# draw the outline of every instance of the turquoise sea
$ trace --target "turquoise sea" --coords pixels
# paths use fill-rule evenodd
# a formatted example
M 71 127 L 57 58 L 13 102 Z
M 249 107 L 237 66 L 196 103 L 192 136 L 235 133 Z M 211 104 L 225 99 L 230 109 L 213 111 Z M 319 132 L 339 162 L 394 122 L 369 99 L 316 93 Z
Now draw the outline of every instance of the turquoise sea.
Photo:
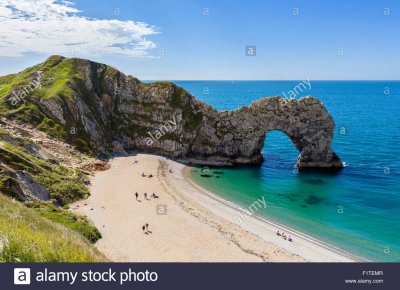
M 207 189 L 246 208 L 258 198 L 264 197 L 268 204 L 266 209 L 259 210 L 255 213 L 306 233 L 316 238 L 373 261 L 400 261 L 400 81 L 311 81 L 311 89 L 305 89 L 298 97 L 311 95 L 321 100 L 334 118 L 336 125 L 333 148 L 346 164 L 345 168 L 337 174 L 298 172 L 294 167 L 298 153 L 286 135 L 278 131 L 268 132 L 263 149 L 264 161 L 259 167 L 241 167 L 230 169 L 209 169 L 210 177 L 204 177 L 203 168 L 196 168 L 191 171 L 195 182 Z M 181 86 L 198 98 L 210 104 L 219 110 L 233 109 L 246 105 L 261 97 L 288 94 L 300 81 L 175 81 Z

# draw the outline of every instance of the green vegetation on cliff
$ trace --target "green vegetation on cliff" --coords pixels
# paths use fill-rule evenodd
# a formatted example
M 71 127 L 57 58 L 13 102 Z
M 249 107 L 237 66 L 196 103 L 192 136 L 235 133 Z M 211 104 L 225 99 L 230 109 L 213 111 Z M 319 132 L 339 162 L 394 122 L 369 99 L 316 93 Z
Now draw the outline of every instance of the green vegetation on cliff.
M 24 171 L 34 176 L 36 180 L 45 186 L 49 190 L 51 199 L 55 202 L 62 206 L 67 203 L 70 203 L 87 196 L 89 191 L 85 184 L 87 178 L 77 169 L 73 170 L 60 165 L 50 163 L 28 152 L 25 146 L 29 145 L 29 142 L 6 135 L 8 140 L 13 140 L 14 144 L 12 146 L 8 141 L 3 141 L 0 147 L 0 160 L 3 164 L 0 168 L 3 172 L 8 171 L 13 172 Z M 9 192 L 11 184 L 10 181 L 11 177 L 0 179 L 0 189 L 4 192 Z M 0 133 L 0 140 L 3 138 Z
M 27 138 L 19 138 L 0 130 L 0 251 L 0 261 L 100 261 L 105 259 L 93 247 L 87 244 L 94 243 L 101 238 L 101 233 L 84 217 L 73 213 L 63 208 L 68 208 L 67 204 L 87 196 L 89 191 L 85 184 L 88 180 L 79 169 L 72 169 L 59 165 L 50 159 L 46 159 L 41 156 L 40 148 Z M 30 190 L 32 195 L 44 196 L 48 195 L 49 201 L 40 201 L 32 196 L 28 197 L 22 184 L 34 185 Z M 21 205 L 5 196 L 25 202 Z M 12 219 L 9 215 L 15 209 Z M 66 251 L 61 253 L 57 251 Z
M 75 146 L 80 151 L 93 156 L 108 156 L 113 150 L 112 141 L 124 142 L 123 146 L 130 150 L 135 149 L 152 152 L 162 151 L 164 148 L 143 148 L 149 133 L 167 121 L 179 116 L 180 135 L 185 138 L 177 137 L 176 133 L 165 135 L 161 141 L 167 140 L 181 144 L 181 148 L 185 147 L 196 134 L 201 125 L 205 108 L 211 109 L 197 100 L 182 88 L 170 82 L 160 81 L 149 83 L 144 83 L 133 77 L 125 75 L 114 68 L 106 65 L 77 58 L 66 58 L 59 56 L 52 56 L 42 63 L 16 74 L 0 77 L 0 116 L 30 124 L 53 137 L 63 140 Z M 15 97 L 24 96 L 16 102 Z
M 42 63 L 27 69 L 17 74 L 8 75 L 0 78 L 0 116 L 2 116 L 24 122 L 34 126 L 53 137 L 68 141 L 82 151 L 89 154 L 93 154 L 86 134 L 79 124 L 76 124 L 71 115 L 66 118 L 67 123 L 63 124 L 43 109 L 44 102 L 50 99 L 61 103 L 67 101 L 74 102 L 77 94 L 86 95 L 84 70 L 82 68 L 79 59 L 66 59 L 60 56 L 52 56 Z M 74 128 L 74 134 L 71 134 L 71 128 Z
M 39 212 L 41 216 L 42 216 L 56 223 L 62 224 L 62 225 L 75 231 L 81 234 L 88 240 L 93 243 L 94 243 L 101 238 L 101 235 L 97 228 L 90 224 L 88 220 L 85 216 L 77 215 L 69 211 L 59 208 L 55 207 L 51 202 L 36 201 L 27 202 L 27 207 L 32 208 Z

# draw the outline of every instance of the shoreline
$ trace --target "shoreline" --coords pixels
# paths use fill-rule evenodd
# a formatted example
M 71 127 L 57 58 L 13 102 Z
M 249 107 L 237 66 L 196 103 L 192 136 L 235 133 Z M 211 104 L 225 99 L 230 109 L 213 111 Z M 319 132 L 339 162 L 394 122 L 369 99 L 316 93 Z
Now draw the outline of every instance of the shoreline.
M 293 228 L 289 226 L 281 224 L 280 222 L 257 214 L 258 213 L 253 213 L 249 218 L 253 218 L 258 220 L 277 229 L 286 233 L 290 233 L 292 237 L 293 236 L 298 236 L 330 251 L 335 252 L 346 257 L 354 262 L 372 262 L 362 257 L 344 250 L 340 248 L 311 236 Z M 241 212 L 245 209 L 238 204 L 225 199 L 219 196 L 215 193 L 208 190 L 198 184 L 191 178 L 190 173 L 191 167 L 187 166 L 186 167 L 183 172 L 186 180 L 188 182 L 199 189 L 199 191 L 208 196 L 238 211 Z
M 110 169 L 96 173 L 91 179 L 91 195 L 88 199 L 79 201 L 71 206 L 71 210 L 86 215 L 100 231 L 103 237 L 94 245 L 111 260 L 123 262 L 352 262 L 365 260 L 270 220 L 254 215 L 248 217 L 240 226 L 234 222 L 241 210 L 240 206 L 217 196 L 196 184 L 189 175 L 190 167 L 161 156 L 146 154 L 138 154 L 110 159 Z M 276 230 L 283 230 L 293 238 L 293 242 L 289 242 L 276 235 Z M 154 191 L 160 198 L 143 198 L 145 192 L 150 196 Z M 160 215 L 157 211 L 159 206 L 165 206 L 165 214 Z M 142 232 L 142 227 L 145 223 L 149 224 L 149 233 Z M 153 178 L 141 177 L 143 173 L 152 174 Z M 139 192 L 139 200 L 135 199 L 135 192 Z

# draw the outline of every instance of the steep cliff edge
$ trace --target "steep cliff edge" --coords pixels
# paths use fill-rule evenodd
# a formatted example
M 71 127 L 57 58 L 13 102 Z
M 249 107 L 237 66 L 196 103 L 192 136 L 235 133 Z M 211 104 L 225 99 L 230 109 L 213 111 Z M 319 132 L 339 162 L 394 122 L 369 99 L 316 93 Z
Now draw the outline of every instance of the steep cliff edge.
M 250 106 L 231 111 L 220 112 L 198 100 L 183 89 L 170 82 L 143 83 L 131 76 L 127 76 L 110 66 L 76 58 L 69 59 L 59 56 L 52 56 L 43 63 L 27 69 L 21 73 L 0 78 L 0 114 L 5 117 L 19 120 L 31 124 L 55 137 L 65 140 L 84 152 L 99 156 L 109 154 L 116 151 L 136 150 L 164 155 L 191 163 L 222 166 L 240 164 L 256 164 L 262 161 L 261 151 L 267 132 L 273 130 L 280 130 L 288 135 L 300 153 L 297 163 L 298 168 L 339 168 L 343 166 L 339 158 L 331 149 L 334 127 L 333 120 L 320 101 L 311 97 L 288 101 L 278 97 L 264 98 L 253 102 Z

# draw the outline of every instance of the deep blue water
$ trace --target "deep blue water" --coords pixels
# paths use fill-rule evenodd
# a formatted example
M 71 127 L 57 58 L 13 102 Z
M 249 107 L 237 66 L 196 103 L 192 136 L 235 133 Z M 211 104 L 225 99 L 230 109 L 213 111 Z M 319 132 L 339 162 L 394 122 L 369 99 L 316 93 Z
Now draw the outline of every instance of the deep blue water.
M 257 198 L 264 196 L 269 206 L 264 210 L 259 210 L 257 214 L 272 218 L 346 250 L 374 261 L 400 261 L 400 82 L 388 81 L 311 81 L 311 90 L 305 89 L 297 98 L 307 95 L 311 95 L 321 100 L 334 119 L 336 124 L 333 149 L 347 165 L 340 173 L 332 175 L 317 173 L 298 173 L 294 167 L 298 153 L 286 135 L 278 131 L 268 132 L 263 151 L 265 162 L 258 168 L 245 168 L 225 169 L 219 174 L 214 174 L 209 178 L 202 177 L 200 169 L 193 170 L 192 174 L 195 181 L 226 198 L 247 207 Z M 262 97 L 288 94 L 300 81 L 175 81 L 181 86 L 198 98 L 210 104 L 219 110 L 235 109 Z

